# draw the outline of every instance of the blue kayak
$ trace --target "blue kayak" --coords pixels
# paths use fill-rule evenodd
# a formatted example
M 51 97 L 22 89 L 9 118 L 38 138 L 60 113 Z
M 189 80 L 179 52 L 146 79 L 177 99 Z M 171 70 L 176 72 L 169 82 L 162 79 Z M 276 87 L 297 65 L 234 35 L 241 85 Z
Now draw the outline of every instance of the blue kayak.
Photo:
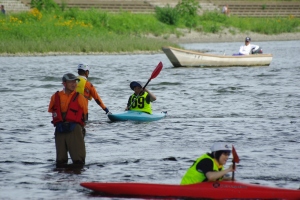
M 114 122 L 115 121 L 130 121 L 147 122 L 159 120 L 165 117 L 167 113 L 168 112 L 154 113 L 150 114 L 142 112 L 134 111 L 126 111 L 122 112 L 110 114 L 107 115 L 110 120 Z

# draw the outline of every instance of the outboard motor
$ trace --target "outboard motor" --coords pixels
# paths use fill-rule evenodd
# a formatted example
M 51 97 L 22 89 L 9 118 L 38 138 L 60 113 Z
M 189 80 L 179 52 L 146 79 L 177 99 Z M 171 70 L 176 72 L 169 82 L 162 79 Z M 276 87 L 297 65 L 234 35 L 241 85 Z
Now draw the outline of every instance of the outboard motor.
M 256 50 L 252 49 L 251 53 L 254 54 L 262 54 L 263 52 L 261 47 L 260 47 Z

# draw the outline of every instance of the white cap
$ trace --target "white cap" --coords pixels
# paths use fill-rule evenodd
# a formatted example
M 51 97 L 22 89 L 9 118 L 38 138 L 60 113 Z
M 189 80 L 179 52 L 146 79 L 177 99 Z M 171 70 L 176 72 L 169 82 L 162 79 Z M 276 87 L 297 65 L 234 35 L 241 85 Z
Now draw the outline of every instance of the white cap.
M 89 65 L 85 64 L 79 64 L 78 67 L 78 71 L 80 69 L 85 71 L 89 70 L 88 71 L 90 70 Z
M 214 143 L 211 148 L 212 153 L 213 152 L 218 151 L 231 151 L 231 149 L 230 145 L 222 143 Z

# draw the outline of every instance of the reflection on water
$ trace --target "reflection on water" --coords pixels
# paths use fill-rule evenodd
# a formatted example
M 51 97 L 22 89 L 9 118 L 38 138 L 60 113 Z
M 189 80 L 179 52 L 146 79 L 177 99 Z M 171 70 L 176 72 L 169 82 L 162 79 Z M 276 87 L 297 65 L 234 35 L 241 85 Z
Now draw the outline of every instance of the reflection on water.
M 300 94 L 299 80 L 300 74 L 300 41 L 291 41 L 287 42 L 259 42 L 265 53 L 272 53 L 274 57 L 270 67 L 240 68 L 174 68 L 164 54 L 138 55 L 51 56 L 47 57 L 0 57 L 2 78 L 0 105 L 1 116 L 0 127 L 1 156 L 0 161 L 1 199 L 44 199 L 87 199 L 93 197 L 93 193 L 79 186 L 80 182 L 94 181 L 113 182 L 142 182 L 178 184 L 185 171 L 200 154 L 207 152 L 213 142 L 222 141 L 234 144 L 241 160 L 235 175 L 236 179 L 244 182 L 289 188 L 298 188 L 300 183 L 299 172 L 300 136 L 299 132 Z M 94 101 L 90 102 L 89 113 L 90 121 L 87 126 L 86 145 L 87 152 L 86 165 L 82 168 L 55 168 L 55 160 L 54 129 L 50 122 L 52 117 L 47 111 L 50 96 L 56 91 L 62 89 L 61 78 L 64 73 L 70 72 L 76 74 L 76 67 L 79 62 L 85 62 L 91 65 L 90 78 L 104 102 L 112 112 L 122 111 L 125 107 L 129 96 L 132 92 L 128 85 L 132 80 L 147 81 L 155 67 L 161 60 L 165 65 L 159 76 L 151 81 L 147 88 L 157 96 L 157 101 L 153 103 L 154 111 L 169 111 L 166 119 L 149 123 L 120 122 L 110 123 L 103 111 Z M 183 46 L 187 48 L 223 54 L 223 52 L 234 53 L 241 44 L 235 43 L 214 43 L 212 44 L 188 44 Z

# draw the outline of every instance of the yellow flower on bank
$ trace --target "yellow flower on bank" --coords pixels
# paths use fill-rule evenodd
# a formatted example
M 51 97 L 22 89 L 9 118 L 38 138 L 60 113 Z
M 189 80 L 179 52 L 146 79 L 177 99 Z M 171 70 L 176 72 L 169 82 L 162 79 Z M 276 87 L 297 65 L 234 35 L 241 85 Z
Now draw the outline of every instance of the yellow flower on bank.
M 34 8 L 29 11 L 30 15 L 34 16 L 36 19 L 40 20 L 42 17 L 42 13 L 36 8 Z
M 20 24 L 23 22 L 21 20 L 16 17 L 10 16 L 9 21 L 11 23 L 16 24 Z
M 87 28 L 92 28 L 92 25 L 90 24 L 88 24 L 82 21 L 74 21 L 72 18 L 71 20 L 63 21 L 56 23 L 57 26 L 62 26 L 69 27 L 71 29 L 74 27 L 79 27 L 77 26 Z

